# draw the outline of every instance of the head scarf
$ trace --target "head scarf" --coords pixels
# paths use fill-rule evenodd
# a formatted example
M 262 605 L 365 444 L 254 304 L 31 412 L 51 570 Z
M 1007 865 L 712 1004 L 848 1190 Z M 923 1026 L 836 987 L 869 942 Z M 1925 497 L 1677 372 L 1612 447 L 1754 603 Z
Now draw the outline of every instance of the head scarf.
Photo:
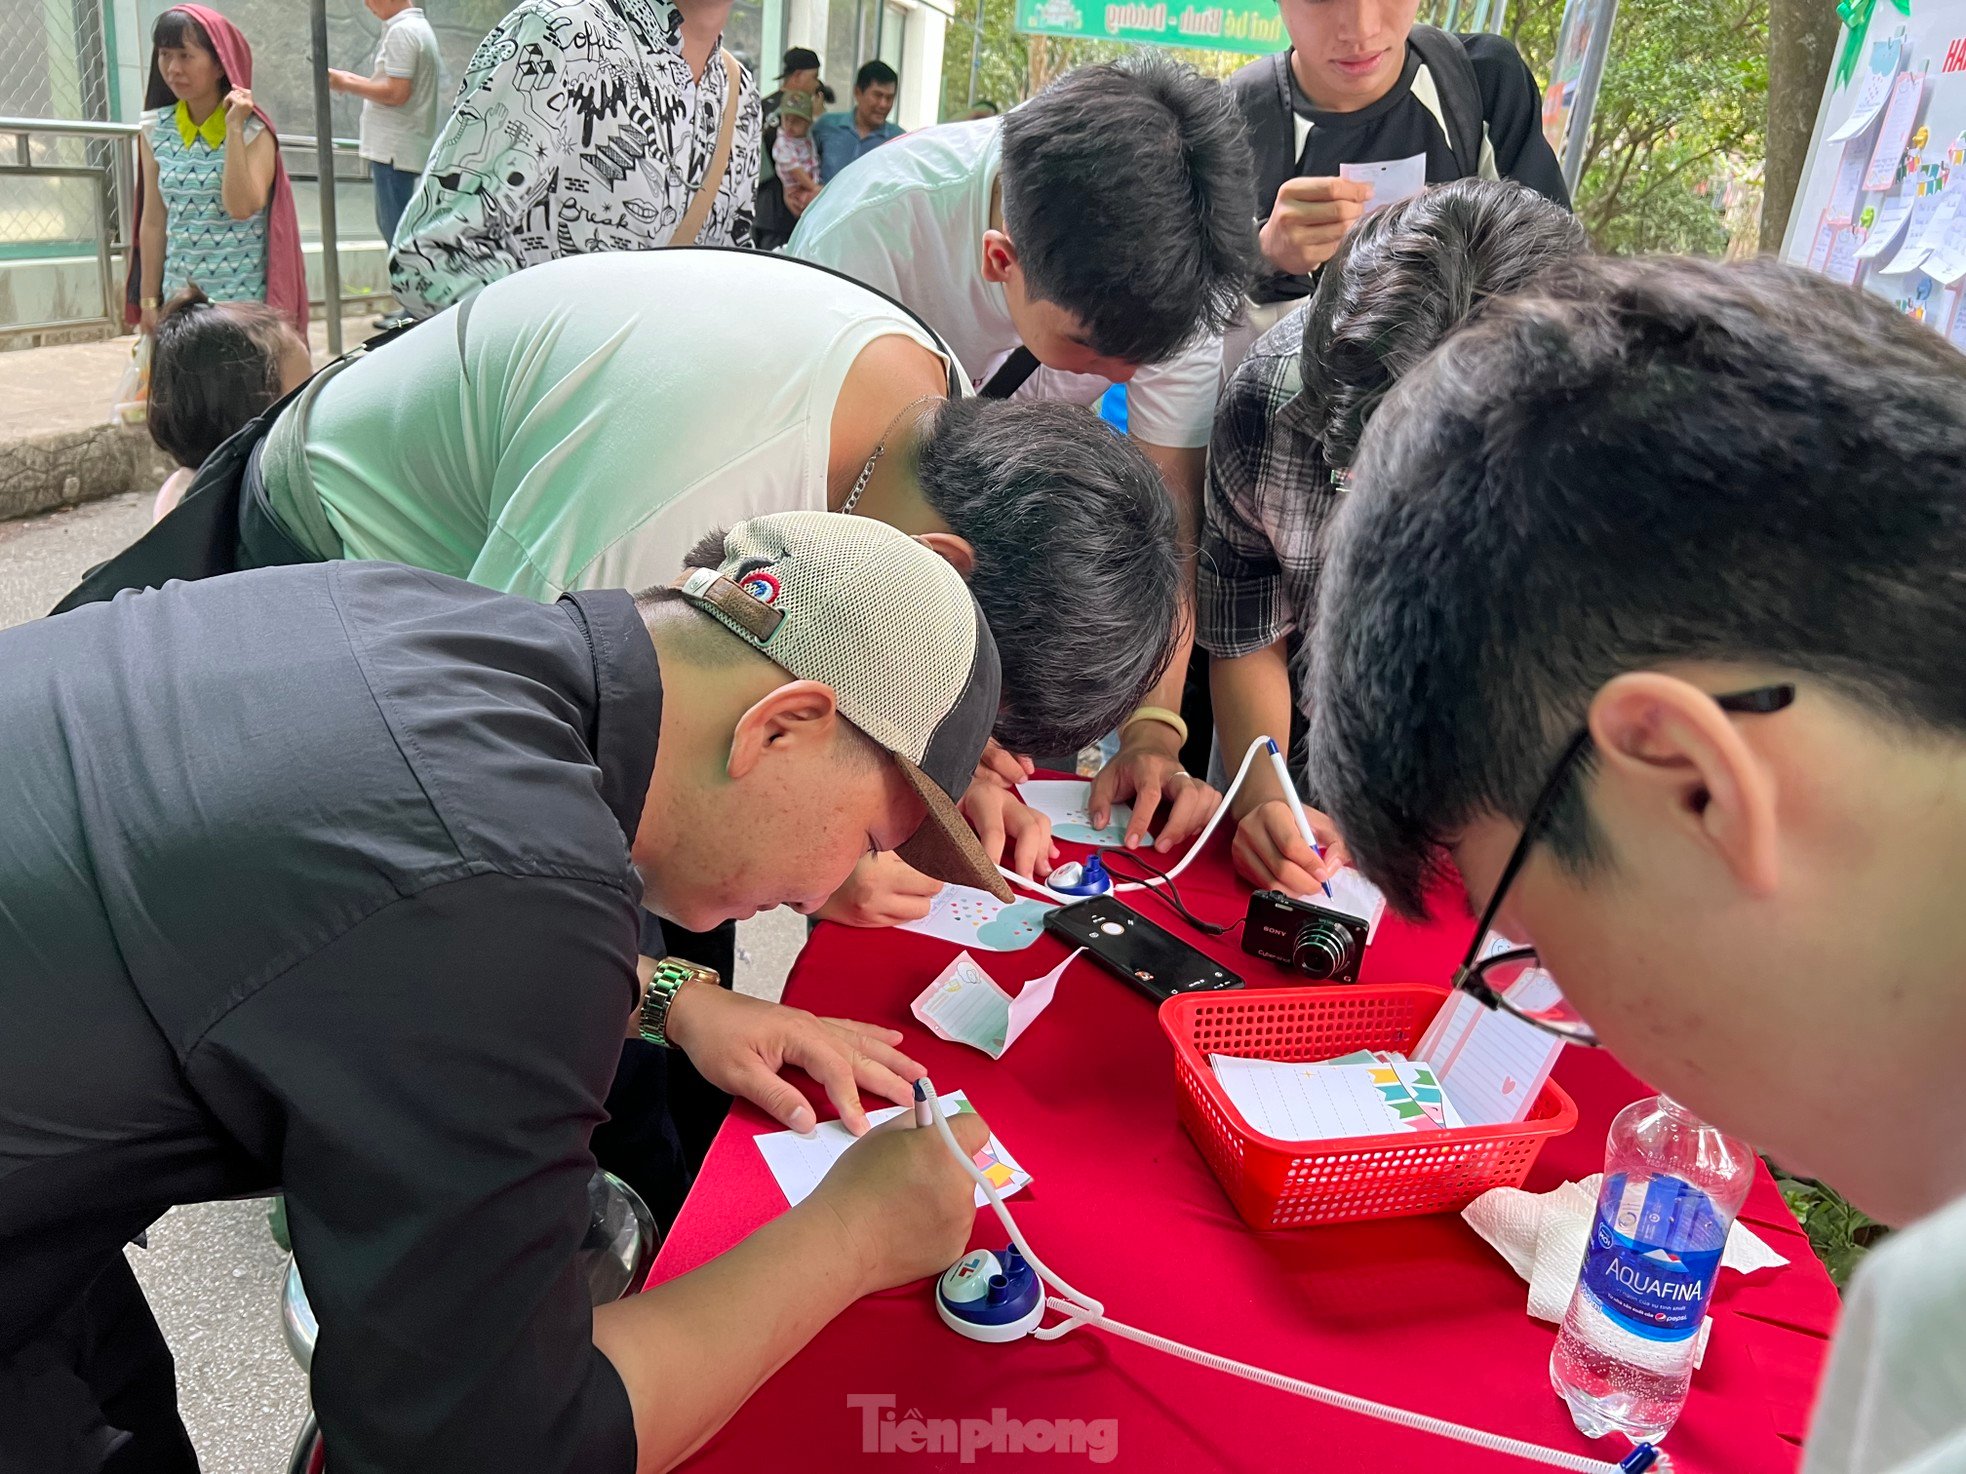
M 276 165 L 267 207 L 267 301 L 305 336 L 308 322 L 308 301 L 297 219 L 290 181 L 277 150 L 277 130 L 264 109 L 256 105 L 254 113 L 276 141 Z M 169 7 L 192 18 L 207 36 L 229 88 L 251 88 L 252 60 L 249 44 L 235 25 L 217 12 L 201 4 L 187 3 Z M 143 194 L 139 189 L 131 231 L 130 267 L 126 283 L 125 324 L 134 326 L 140 318 L 141 270 L 138 244 Z M 163 79 L 153 46 L 145 103 L 147 109 L 169 105 L 176 99 Z

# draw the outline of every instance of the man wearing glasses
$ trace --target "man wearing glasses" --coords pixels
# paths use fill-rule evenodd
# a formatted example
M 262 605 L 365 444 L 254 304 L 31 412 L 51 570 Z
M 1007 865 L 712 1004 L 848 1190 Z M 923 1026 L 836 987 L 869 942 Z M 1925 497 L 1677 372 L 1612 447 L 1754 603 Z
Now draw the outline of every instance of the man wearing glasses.
M 1482 924 L 1455 982 L 1495 1007 L 1531 962 L 1551 973 L 1567 1001 L 1524 1015 L 1566 1038 L 1609 1047 L 1646 1080 L 1795 1169 L 1817 1174 L 1902 1231 L 1873 1256 L 1854 1286 L 1816 1415 L 1805 1472 L 1966 1469 L 1966 1070 L 1966 910 L 1959 898 L 1966 816 L 1966 358 L 1877 299 L 1776 264 L 1655 260 L 1580 262 L 1485 310 L 1394 390 L 1367 432 L 1335 531 L 1316 630 L 1311 768 L 1358 865 L 1406 913 L 1423 911 L 1436 882 L 1456 872 Z M 1492 930 L 1523 945 L 1477 964 Z

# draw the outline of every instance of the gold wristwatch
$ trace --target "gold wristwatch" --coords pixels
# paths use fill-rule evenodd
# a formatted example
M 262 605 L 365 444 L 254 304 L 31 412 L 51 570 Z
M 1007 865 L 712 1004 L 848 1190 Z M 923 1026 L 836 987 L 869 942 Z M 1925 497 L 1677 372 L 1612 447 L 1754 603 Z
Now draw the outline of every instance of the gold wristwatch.
M 701 981 L 713 986 L 720 986 L 720 976 L 715 970 L 680 958 L 666 957 L 655 961 L 653 974 L 644 992 L 640 1016 L 640 1032 L 643 1039 L 664 1047 L 673 1047 L 666 1034 L 667 1017 L 678 992 L 686 982 Z

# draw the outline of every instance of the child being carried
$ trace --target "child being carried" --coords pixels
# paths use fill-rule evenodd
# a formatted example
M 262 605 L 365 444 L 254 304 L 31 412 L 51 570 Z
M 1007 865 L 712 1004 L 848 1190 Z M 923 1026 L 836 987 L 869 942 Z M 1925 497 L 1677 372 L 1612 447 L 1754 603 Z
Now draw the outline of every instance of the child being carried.
M 786 207 L 796 216 L 802 213 L 819 191 L 819 158 L 816 145 L 811 136 L 815 99 L 810 91 L 792 90 L 783 93 L 778 107 L 779 125 L 771 150 L 773 166 L 782 183 Z

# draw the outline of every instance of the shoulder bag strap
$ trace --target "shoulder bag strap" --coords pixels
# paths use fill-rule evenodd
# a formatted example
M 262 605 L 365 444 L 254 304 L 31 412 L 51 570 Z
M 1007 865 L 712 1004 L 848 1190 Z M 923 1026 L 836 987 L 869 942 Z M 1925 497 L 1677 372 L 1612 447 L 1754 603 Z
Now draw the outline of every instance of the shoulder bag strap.
M 1009 399 L 1035 372 L 1041 363 L 1028 347 L 1021 344 L 1005 358 L 991 377 L 978 391 L 979 398 Z
M 688 245 L 694 242 L 706 222 L 728 167 L 740 103 L 741 71 L 735 58 L 726 50 L 719 51 L 727 81 L 727 89 L 716 145 L 704 178 L 670 240 L 669 246 Z

